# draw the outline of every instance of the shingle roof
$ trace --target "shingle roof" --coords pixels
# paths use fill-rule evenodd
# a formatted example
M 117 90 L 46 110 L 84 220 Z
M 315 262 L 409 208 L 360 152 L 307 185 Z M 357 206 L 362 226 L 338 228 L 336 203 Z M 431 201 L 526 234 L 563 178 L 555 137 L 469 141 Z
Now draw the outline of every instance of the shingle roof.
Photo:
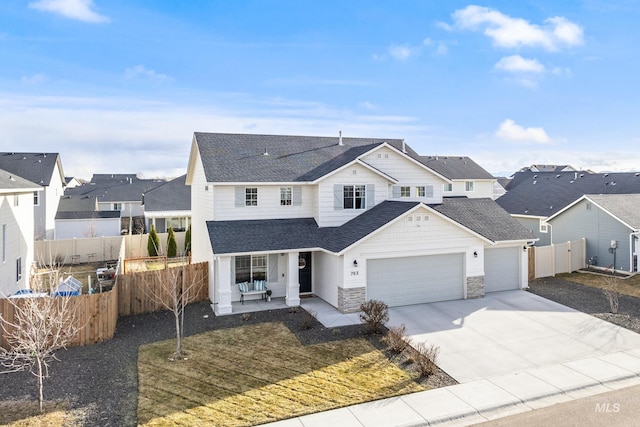
M 120 218 L 120 211 L 70 211 L 64 212 L 58 211 L 56 214 L 55 219 L 59 220 L 66 219 L 109 219 Z
M 18 153 L 4 152 L 0 154 L 0 169 L 3 169 L 39 185 L 45 186 L 49 186 L 52 178 L 55 167 L 59 157 L 59 153 Z
M 97 203 L 95 195 L 63 195 L 60 199 L 57 212 L 90 211 L 97 210 Z
M 421 203 L 418 202 L 385 201 L 339 227 L 318 227 L 314 218 L 264 220 L 208 221 L 207 225 L 213 252 L 219 254 L 275 251 L 320 248 L 337 253 L 359 241 Z M 490 199 L 480 199 L 452 198 L 443 200 L 442 204 L 429 206 L 452 220 L 492 241 L 523 240 L 533 239 L 533 235 Z
M 32 182 L 5 170 L 0 169 L 0 193 L 8 193 L 25 192 L 36 191 L 42 188 L 41 187 Z
M 385 142 L 401 151 L 404 143 L 399 139 L 361 138 L 342 137 L 343 145 L 339 145 L 339 137 L 328 137 L 205 133 L 196 132 L 194 135 L 208 182 L 299 182 L 312 181 L 351 162 L 364 153 Z M 408 155 L 417 159 L 417 153 L 405 146 Z
M 492 174 L 481 167 L 469 157 L 461 156 L 419 156 L 420 162 L 441 175 L 451 180 L 458 179 L 495 179 Z
M 556 173 L 546 172 L 517 172 L 508 186 L 506 194 L 497 199 L 497 203 L 512 215 L 525 215 L 545 217 L 549 217 L 578 199 L 585 194 L 629 194 L 640 193 L 640 173 L 606 173 L 562 172 Z
M 452 197 L 454 198 L 444 198 L 442 204 L 429 206 L 437 211 L 469 229 L 494 242 L 516 240 L 531 240 L 535 239 L 534 235 L 497 204 L 494 200 L 486 198 L 480 198 L 470 199 L 462 197 L 460 198 Z
M 146 192 L 144 196 L 144 200 L 145 212 L 162 211 L 187 211 L 191 210 L 191 187 L 185 185 L 186 175 L 182 176 L 160 185 Z
M 148 191 L 165 183 L 167 181 L 154 179 L 140 179 L 134 174 L 97 174 L 92 177 L 91 182 L 75 187 L 65 189 L 65 195 L 91 195 L 96 196 L 99 202 L 142 202 L 142 195 Z

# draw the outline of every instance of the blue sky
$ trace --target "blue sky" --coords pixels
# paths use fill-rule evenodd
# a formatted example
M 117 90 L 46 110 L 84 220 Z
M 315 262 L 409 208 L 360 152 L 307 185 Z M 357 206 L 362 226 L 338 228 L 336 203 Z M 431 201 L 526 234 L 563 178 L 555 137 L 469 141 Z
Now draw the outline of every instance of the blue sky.
M 638 52 L 640 1 L 558 0 L 472 2 L 419 0 L 374 1 L 342 0 L 168 1 L 154 0 L 3 0 L 0 4 L 0 151 L 44 151 L 61 153 L 65 174 L 88 178 L 94 173 L 139 173 L 146 177 L 176 176 L 185 172 L 193 131 L 335 136 L 342 129 L 344 136 L 402 138 L 422 155 L 468 155 L 492 173 L 505 174 L 534 163 L 569 164 L 598 171 L 640 170 L 640 56 Z

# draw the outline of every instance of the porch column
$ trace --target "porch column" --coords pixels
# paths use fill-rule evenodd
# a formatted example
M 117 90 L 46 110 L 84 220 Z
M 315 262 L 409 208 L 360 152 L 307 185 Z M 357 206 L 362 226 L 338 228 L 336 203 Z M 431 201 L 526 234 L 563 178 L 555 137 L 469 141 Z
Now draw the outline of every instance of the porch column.
M 299 287 L 300 289 L 299 280 L 298 263 L 299 253 L 297 252 L 288 252 L 288 258 L 286 296 L 285 301 L 288 306 L 300 306 Z
M 216 315 L 232 314 L 231 295 L 231 283 L 232 279 L 231 274 L 231 264 L 232 258 L 227 256 L 222 256 L 218 258 L 217 265 L 217 279 L 215 285 L 216 288 L 214 306 L 214 311 Z

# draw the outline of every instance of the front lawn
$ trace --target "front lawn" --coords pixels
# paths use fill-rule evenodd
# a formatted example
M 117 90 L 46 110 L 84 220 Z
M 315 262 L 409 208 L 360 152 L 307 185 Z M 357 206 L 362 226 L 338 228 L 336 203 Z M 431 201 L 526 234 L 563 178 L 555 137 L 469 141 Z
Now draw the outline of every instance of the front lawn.
M 187 361 L 170 361 L 166 358 L 175 350 L 175 339 L 140 346 L 138 356 L 139 393 L 138 398 L 138 421 L 140 425 L 181 425 L 250 426 L 365 402 L 425 390 L 407 371 L 400 368 L 365 338 L 352 338 L 304 346 L 282 322 L 271 322 L 212 331 L 185 338 L 182 346 L 191 353 Z
M 608 280 L 612 280 L 612 276 L 608 276 L 600 274 L 582 273 L 563 273 L 556 276 L 557 278 L 592 287 L 603 289 L 608 286 Z M 636 297 L 640 297 L 640 275 L 635 275 L 629 278 L 623 279 L 619 278 L 615 280 L 616 286 L 619 293 Z

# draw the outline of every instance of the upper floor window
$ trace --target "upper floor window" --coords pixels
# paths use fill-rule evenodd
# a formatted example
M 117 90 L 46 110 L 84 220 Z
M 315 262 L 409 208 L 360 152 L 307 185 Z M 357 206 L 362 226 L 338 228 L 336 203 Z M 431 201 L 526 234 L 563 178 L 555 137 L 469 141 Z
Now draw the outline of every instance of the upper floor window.
M 280 190 L 280 205 L 283 206 L 288 206 L 292 205 L 292 187 L 281 187 Z
M 255 187 L 250 187 L 245 189 L 245 206 L 257 206 L 258 204 L 258 189 Z
M 19 206 L 19 195 L 17 194 L 14 195 L 13 205 L 15 206 Z
M 39 193 L 38 191 L 34 191 L 34 206 L 39 206 L 39 199 L 40 201 Z
M 123 204 L 121 203 L 113 203 L 113 209 L 111 210 L 117 211 L 121 211 L 123 206 Z
M 7 250 L 6 252 L 7 237 L 6 224 L 3 224 L 2 227 L 2 262 L 6 262 L 6 258 Z
M 407 186 L 401 186 L 400 189 L 400 197 L 410 197 L 411 195 L 411 187 Z
M 20 281 L 22 278 L 23 273 L 22 272 L 22 261 L 21 257 L 20 257 L 16 259 L 16 281 Z
M 345 185 L 343 188 L 343 209 L 365 209 L 365 185 Z
M 426 195 L 426 190 L 424 186 L 419 186 L 417 187 L 416 188 L 416 197 L 425 197 Z
M 452 192 L 453 190 L 453 188 L 452 183 L 444 183 L 443 186 L 443 191 L 446 192 Z
M 474 191 L 474 182 L 472 181 L 465 181 L 465 191 L 469 192 Z

